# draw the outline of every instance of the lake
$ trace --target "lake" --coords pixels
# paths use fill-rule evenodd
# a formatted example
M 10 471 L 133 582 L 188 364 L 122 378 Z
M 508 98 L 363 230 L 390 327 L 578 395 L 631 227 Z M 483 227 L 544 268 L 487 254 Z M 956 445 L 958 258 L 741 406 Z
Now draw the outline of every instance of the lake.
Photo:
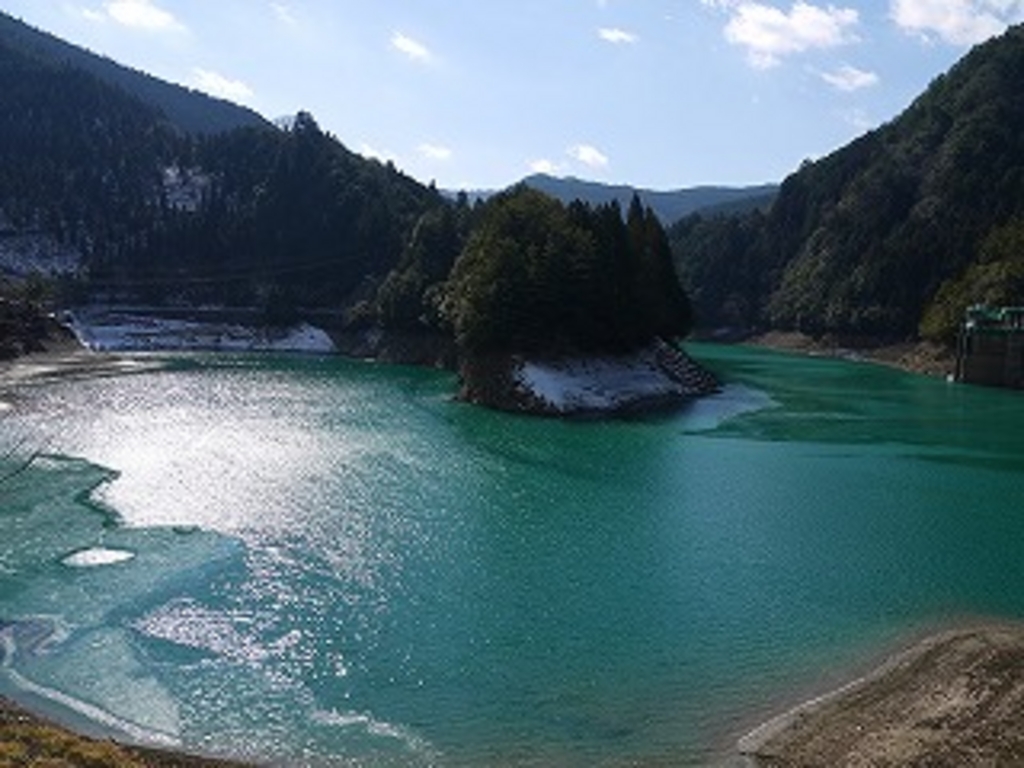
M 733 740 L 759 720 L 842 677 L 913 634 L 948 622 L 1024 615 L 1024 409 L 1018 393 L 949 384 L 872 365 L 694 344 L 689 350 L 729 383 L 724 392 L 671 415 L 625 421 L 552 421 L 497 413 L 454 402 L 451 374 L 325 357 L 196 354 L 147 358 L 137 373 L 22 385 L 1 417 L 5 475 L 34 450 L 41 457 L 0 484 L 0 689 L 81 725 L 205 752 L 298 765 L 584 766 L 729 764 Z

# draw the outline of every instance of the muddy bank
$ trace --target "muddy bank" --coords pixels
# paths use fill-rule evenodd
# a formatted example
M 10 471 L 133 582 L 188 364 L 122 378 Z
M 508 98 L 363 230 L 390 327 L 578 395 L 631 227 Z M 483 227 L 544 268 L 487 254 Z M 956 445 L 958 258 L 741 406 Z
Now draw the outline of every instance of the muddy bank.
M 766 723 L 740 740 L 738 749 L 760 768 L 782 768 L 840 766 L 967 766 L 1024 764 L 1024 654 L 1024 626 L 1008 625 L 953 630 L 935 635 L 896 655 L 872 673 L 836 691 L 802 705 Z
M 747 345 L 803 354 L 825 356 L 887 365 L 910 372 L 943 378 L 955 371 L 955 355 L 952 349 L 926 341 L 912 341 L 890 342 L 865 337 L 845 338 L 829 335 L 817 338 L 797 332 L 779 331 L 771 331 L 742 339 L 739 343 Z

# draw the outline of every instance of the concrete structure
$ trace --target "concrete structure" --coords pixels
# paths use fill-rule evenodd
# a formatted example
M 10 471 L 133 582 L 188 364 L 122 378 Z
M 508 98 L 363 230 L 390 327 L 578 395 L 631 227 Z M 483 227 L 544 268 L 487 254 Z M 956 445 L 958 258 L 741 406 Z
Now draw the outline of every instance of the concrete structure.
M 967 383 L 1014 388 L 1024 388 L 1024 307 L 1012 307 L 992 308 L 982 305 L 975 305 L 968 309 L 958 340 L 956 380 Z

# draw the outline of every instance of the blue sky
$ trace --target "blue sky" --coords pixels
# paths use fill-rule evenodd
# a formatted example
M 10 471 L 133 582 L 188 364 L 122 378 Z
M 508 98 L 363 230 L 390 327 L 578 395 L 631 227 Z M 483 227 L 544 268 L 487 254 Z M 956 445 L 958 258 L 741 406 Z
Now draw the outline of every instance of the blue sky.
M 709 184 L 748 184 L 781 180 L 804 160 L 822 156 L 898 114 L 933 80 L 975 44 L 1024 19 L 1024 0 L 863 0 L 829 3 L 764 0 L 173 0 L 0 0 L 3 10 L 39 28 L 154 75 L 245 103 L 271 119 L 305 109 L 353 151 L 388 159 L 416 178 L 448 188 L 500 188 L 536 171 L 660 189 Z

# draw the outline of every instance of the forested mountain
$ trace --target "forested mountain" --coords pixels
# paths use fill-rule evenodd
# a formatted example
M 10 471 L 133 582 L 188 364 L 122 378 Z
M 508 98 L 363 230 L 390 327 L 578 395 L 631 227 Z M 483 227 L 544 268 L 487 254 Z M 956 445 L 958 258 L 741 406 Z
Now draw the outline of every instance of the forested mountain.
M 301 308 L 332 309 L 342 313 L 373 294 L 380 282 L 399 262 L 418 219 L 445 204 L 438 194 L 388 166 L 356 156 L 320 128 L 309 113 L 300 113 L 290 130 L 243 129 L 181 143 L 174 164 L 164 168 L 161 194 L 149 209 L 150 217 L 132 236 L 97 253 L 91 263 L 90 285 L 115 295 L 134 294 L 150 302 L 215 303 L 265 307 L 284 321 Z
M 221 99 L 217 99 L 203 93 L 173 85 L 141 72 L 128 68 L 34 28 L 0 11 L 0 48 L 41 65 L 77 70 L 91 74 L 104 83 L 118 88 L 159 111 L 169 123 L 182 132 L 195 134 L 216 133 L 240 127 L 267 126 L 266 120 L 252 110 Z
M 1024 303 L 1024 95 L 1024 27 L 1017 27 L 971 51 L 945 75 L 937 79 L 900 117 L 822 159 L 805 165 L 785 180 L 770 211 L 737 216 L 692 216 L 676 224 L 670 232 L 674 253 L 701 324 L 706 327 L 799 329 L 814 334 L 827 332 L 950 339 L 966 305 L 976 301 Z
M 464 194 L 452 202 L 388 165 L 357 156 L 320 128 L 311 114 L 299 113 L 283 130 L 266 123 L 213 133 L 189 133 L 172 124 L 159 106 L 104 81 L 71 62 L 33 54 L 0 38 L 0 252 L 5 238 L 33 236 L 55 239 L 80 254 L 83 267 L 76 289 L 79 299 L 184 307 L 211 305 L 261 310 L 269 323 L 289 323 L 311 314 L 341 330 L 384 329 L 453 336 L 464 353 L 629 349 L 659 336 L 679 336 L 689 330 L 689 303 L 676 277 L 666 234 L 655 214 L 634 195 L 625 218 L 617 201 L 594 207 L 578 201 L 567 205 L 523 185 L 472 207 Z
M 119 90 L 106 85 L 88 73 L 67 66 L 48 64 L 0 44 L 0 210 L 15 228 L 49 232 L 89 254 L 116 236 L 115 229 L 130 227 L 146 215 L 143 210 L 160 199 L 161 169 L 173 161 L 181 143 L 156 110 Z
M 578 200 L 594 207 L 616 202 L 622 210 L 627 210 L 634 196 L 638 196 L 643 205 L 651 208 L 665 227 L 692 213 L 716 213 L 729 212 L 740 213 L 769 207 L 778 190 L 778 184 L 767 184 L 744 187 L 704 186 L 663 191 L 636 188 L 625 185 L 611 185 L 569 177 L 561 178 L 545 174 L 534 174 L 523 179 L 520 183 L 557 199 L 566 205 Z M 469 194 L 472 199 L 488 199 L 494 192 L 477 191 Z
M 0 36 L 0 219 L 7 233 L 33 233 L 57 239 L 79 253 L 84 266 L 80 292 L 125 301 L 192 303 L 201 301 L 262 307 L 278 312 L 302 306 L 344 311 L 356 302 L 360 288 L 372 298 L 377 285 L 398 264 L 417 219 L 445 203 L 439 195 L 389 166 L 363 159 L 320 130 L 312 116 L 302 113 L 285 132 L 260 119 L 259 125 L 222 132 L 189 134 L 172 125 L 158 108 L 72 64 L 26 53 L 23 46 L 10 47 Z

